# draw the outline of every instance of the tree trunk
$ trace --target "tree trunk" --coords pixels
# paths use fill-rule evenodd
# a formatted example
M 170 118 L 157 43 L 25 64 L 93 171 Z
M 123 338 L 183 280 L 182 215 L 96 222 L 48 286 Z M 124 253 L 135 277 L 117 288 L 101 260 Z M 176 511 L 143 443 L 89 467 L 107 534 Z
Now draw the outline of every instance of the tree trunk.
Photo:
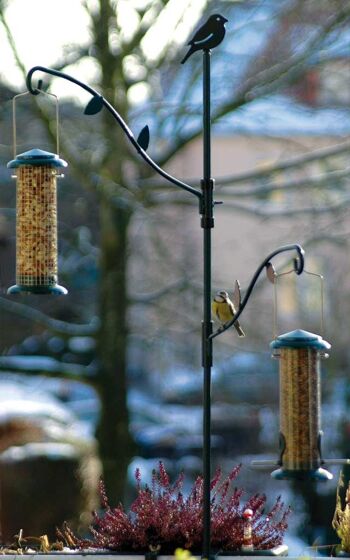
M 126 322 L 127 298 L 126 278 L 127 274 L 127 236 L 130 214 L 128 210 L 113 207 L 104 197 L 100 204 L 101 254 L 100 309 L 101 325 L 98 340 L 99 370 L 98 379 L 98 385 L 101 401 L 101 415 L 96 435 L 98 440 L 100 457 L 103 465 L 103 477 L 111 503 L 122 501 L 124 496 L 127 468 L 133 453 L 133 442 L 129 430 L 129 420 L 127 404 L 126 354 L 127 344 L 127 326 Z

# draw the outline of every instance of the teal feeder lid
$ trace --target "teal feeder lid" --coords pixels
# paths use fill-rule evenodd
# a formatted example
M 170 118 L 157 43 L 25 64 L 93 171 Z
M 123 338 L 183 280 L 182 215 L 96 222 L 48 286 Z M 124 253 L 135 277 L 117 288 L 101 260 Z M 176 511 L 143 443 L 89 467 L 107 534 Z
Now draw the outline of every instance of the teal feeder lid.
M 313 348 L 322 351 L 331 349 L 331 345 L 326 341 L 319 335 L 300 329 L 298 329 L 279 336 L 279 337 L 270 343 L 270 347 L 273 349 L 284 348 Z
M 10 161 L 7 165 L 8 168 L 17 168 L 23 165 L 48 165 L 59 168 L 67 167 L 67 162 L 62 159 L 56 154 L 51 153 L 40 149 L 32 149 L 17 156 L 16 159 Z

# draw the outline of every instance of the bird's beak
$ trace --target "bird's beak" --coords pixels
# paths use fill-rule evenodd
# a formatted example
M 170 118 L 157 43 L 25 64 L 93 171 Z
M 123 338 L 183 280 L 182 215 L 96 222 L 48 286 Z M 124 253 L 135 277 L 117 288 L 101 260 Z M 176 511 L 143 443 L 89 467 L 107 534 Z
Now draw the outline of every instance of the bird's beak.
M 226 18 L 222 16 L 223 23 L 224 23 L 228 22 L 228 18 L 227 20 Z

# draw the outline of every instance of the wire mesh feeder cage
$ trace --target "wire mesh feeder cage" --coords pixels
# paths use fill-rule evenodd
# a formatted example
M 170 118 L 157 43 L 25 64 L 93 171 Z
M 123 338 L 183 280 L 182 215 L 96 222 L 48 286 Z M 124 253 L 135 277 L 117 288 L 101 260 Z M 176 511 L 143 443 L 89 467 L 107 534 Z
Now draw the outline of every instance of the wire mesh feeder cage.
M 350 460 L 345 458 L 323 459 L 321 449 L 323 431 L 321 429 L 321 370 L 320 363 L 322 358 L 327 358 L 331 345 L 320 336 L 302 329 L 297 329 L 277 337 L 277 279 L 294 271 L 277 274 L 273 271 L 272 280 L 275 289 L 274 322 L 274 339 L 271 343 L 272 356 L 279 359 L 280 394 L 279 399 L 280 412 L 279 455 L 278 461 L 266 460 L 258 460 L 252 461 L 252 468 L 269 469 L 274 468 L 271 476 L 276 479 L 318 480 L 323 481 L 331 480 L 333 476 L 325 467 L 329 465 L 339 465 L 350 464 Z M 318 278 L 320 282 L 321 333 L 324 329 L 323 276 L 312 272 L 308 272 L 304 269 L 303 273 L 309 277 Z
M 294 330 L 294 331 L 281 335 L 271 343 L 274 355 L 279 358 L 280 392 L 280 468 L 271 473 L 273 477 L 279 479 L 289 478 L 327 480 L 331 479 L 333 475 L 321 466 L 324 464 L 321 454 L 321 417 L 320 359 L 331 346 L 321 336 L 302 330 Z
M 55 154 L 38 149 L 33 149 L 17 156 L 16 158 L 8 163 L 8 168 L 16 170 L 16 185 L 17 191 L 16 214 L 16 284 L 8 289 L 9 295 L 23 292 L 39 294 L 66 294 L 67 290 L 57 284 L 57 176 L 61 175 L 60 169 L 66 167 L 67 163 Z

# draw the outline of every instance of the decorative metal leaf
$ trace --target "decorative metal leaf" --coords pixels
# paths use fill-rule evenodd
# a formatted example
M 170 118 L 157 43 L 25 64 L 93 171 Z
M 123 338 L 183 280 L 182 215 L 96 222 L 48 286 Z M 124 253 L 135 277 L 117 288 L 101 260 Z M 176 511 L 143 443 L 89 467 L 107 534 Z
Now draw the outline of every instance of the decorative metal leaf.
M 240 284 L 238 280 L 236 280 L 233 295 L 233 303 L 236 309 L 237 310 L 238 310 L 241 304 L 241 293 Z
M 266 266 L 266 274 L 269 281 L 273 284 L 275 283 L 276 271 L 272 263 L 270 261 Z
M 137 139 L 138 144 L 140 145 L 142 149 L 146 151 L 149 145 L 150 137 L 149 128 L 147 124 L 141 131 Z
M 87 105 L 84 111 L 84 114 L 89 115 L 93 115 L 98 113 L 102 110 L 103 106 L 103 97 L 99 96 L 93 96 Z

